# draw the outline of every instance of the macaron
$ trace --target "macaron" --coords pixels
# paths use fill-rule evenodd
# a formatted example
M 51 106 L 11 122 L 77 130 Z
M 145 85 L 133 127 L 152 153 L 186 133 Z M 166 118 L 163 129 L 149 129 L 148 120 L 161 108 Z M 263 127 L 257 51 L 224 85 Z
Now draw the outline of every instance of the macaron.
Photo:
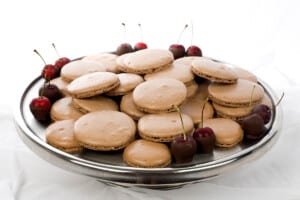
M 84 61 L 91 61 L 99 63 L 101 65 L 105 66 L 106 70 L 106 71 L 115 73 L 119 73 L 120 72 L 117 66 L 116 60 L 118 56 L 116 54 L 108 53 L 98 53 L 96 54 L 88 55 L 81 59 Z
M 162 70 L 167 67 L 172 63 L 174 59 L 173 55 L 170 51 L 163 49 L 144 49 L 135 52 L 126 54 L 126 56 L 120 56 L 120 58 L 117 58 L 118 67 L 122 71 L 130 73 L 141 74 L 153 73 L 153 72 Z M 122 59 L 120 60 L 118 62 L 118 59 Z
M 96 97 L 87 98 L 83 99 L 73 98 L 72 103 L 73 107 L 75 107 L 75 108 L 83 113 L 94 112 L 92 111 L 111 110 L 118 111 L 119 107 L 119 106 L 115 101 L 110 98 L 103 96 L 94 96 Z
M 157 142 L 169 142 L 173 141 L 176 137 L 182 134 L 183 134 L 183 129 L 180 118 L 179 114 L 176 112 L 170 112 L 172 113 L 151 114 L 145 115 L 139 119 L 138 124 L 138 132 L 141 137 L 141 138 L 152 141 Z M 194 124 L 192 119 L 193 118 L 183 113 L 181 114 L 184 126 L 184 129 L 186 133 L 191 133 L 194 128 Z
M 70 82 L 65 81 L 61 76 L 56 78 L 55 78 L 51 80 L 51 84 L 52 84 L 56 85 L 63 95 L 64 96 L 68 96 L 70 95 L 67 89 L 67 87 L 69 83 Z
M 123 96 L 122 97 L 120 104 L 120 110 L 125 113 L 127 114 L 135 120 L 139 120 L 140 118 L 146 114 L 146 113 L 139 110 L 134 103 L 133 99 L 133 95 L 132 92 Z
M 171 162 L 171 154 L 169 149 L 167 145 L 166 144 L 149 141 L 142 139 L 138 139 L 133 142 L 127 146 L 124 150 L 123 154 L 123 158 L 124 162 L 133 167 L 152 168 L 156 168 L 167 167 Z
M 242 79 L 238 79 L 237 83 L 235 84 L 227 84 L 213 83 L 209 85 L 208 90 L 209 94 L 209 98 L 214 102 L 224 106 L 233 107 L 242 107 L 249 106 L 251 101 L 251 105 L 255 105 L 259 103 L 262 99 L 264 95 L 264 89 L 258 84 L 251 81 L 246 80 Z
M 214 110 L 210 102 L 208 102 L 205 100 L 197 98 L 189 98 L 180 106 L 181 112 L 190 116 L 195 124 L 199 124 L 202 120 L 202 117 L 204 120 L 207 119 L 212 118 L 214 115 Z M 205 104 L 204 111 L 203 109 L 204 103 Z M 202 116 L 202 109 L 203 110 L 203 118 Z
M 210 59 L 202 57 L 202 59 L 198 59 L 193 61 L 192 64 L 192 71 L 198 76 L 215 82 L 222 83 L 236 83 L 236 82 L 238 78 L 237 74 L 232 70 L 232 68 L 222 63 L 214 61 Z
M 106 71 L 106 67 L 96 62 L 79 60 L 77 60 L 66 64 L 61 70 L 61 76 L 65 81 L 70 82 L 77 78 L 81 76 L 89 73 L 102 71 Z
M 138 109 L 144 112 L 153 113 L 169 112 L 174 111 L 174 106 L 180 106 L 186 98 L 187 94 L 187 90 L 185 85 L 180 81 L 173 79 L 166 78 L 164 79 L 155 79 L 143 82 L 136 87 L 133 92 L 133 98 L 134 102 Z
M 135 138 L 136 129 L 136 125 L 132 118 L 125 114 L 121 112 L 115 111 L 95 111 L 86 114 L 78 119 L 75 123 L 74 128 L 74 134 L 76 139 L 80 145 L 88 149 L 100 151 L 113 151 L 117 150 L 122 149 L 132 142 Z
M 96 72 L 92 73 L 86 74 L 76 79 L 69 84 L 67 90 L 68 88 L 69 93 L 75 98 L 85 98 L 95 96 L 109 91 L 119 86 L 120 82 L 118 77 L 116 74 L 109 72 Z
M 242 141 L 244 135 L 243 130 L 240 125 L 235 121 L 230 119 L 220 118 L 214 118 L 210 119 L 204 120 L 203 127 L 209 127 L 214 131 L 216 138 L 216 140 L 215 145 L 219 147 L 223 147 L 227 148 L 236 146 L 236 145 Z
M 57 121 L 49 125 L 46 129 L 46 142 L 52 146 L 65 152 L 70 153 L 79 153 L 83 151 L 83 147 L 79 145 L 77 141 L 74 136 L 74 123 L 75 121 L 71 119 L 72 120 L 65 120 Z
M 187 66 L 186 65 L 177 63 L 177 64 L 173 62 L 174 63 L 169 66 L 171 67 L 166 68 L 163 70 L 145 75 L 144 78 L 145 80 L 149 80 L 157 78 L 173 78 L 183 82 L 186 86 L 188 86 L 193 83 L 194 79 L 194 75 L 192 71 L 191 72 L 191 67 Z
M 172 63 L 177 64 L 185 65 L 186 67 L 190 67 L 190 70 L 192 66 L 191 65 L 194 60 L 196 60 L 200 59 L 200 60 L 204 57 L 194 56 L 185 56 L 174 60 L 174 62 Z
M 257 77 L 251 72 L 245 69 L 240 67 L 235 66 L 232 68 L 233 70 L 237 75 L 239 79 L 245 79 L 256 83 L 257 81 Z
M 254 106 L 237 107 L 233 107 L 223 106 L 216 103 L 213 103 L 213 106 L 218 116 L 225 118 L 228 118 L 233 120 L 238 121 L 242 119 L 246 116 L 250 114 Z
M 82 116 L 84 114 L 72 106 L 72 97 L 68 96 L 69 97 L 65 97 L 58 100 L 51 106 L 50 115 L 51 119 L 55 121 L 70 119 L 74 119 L 75 120 Z
M 111 96 L 117 96 L 124 95 L 132 91 L 138 85 L 144 81 L 143 77 L 137 74 L 127 73 L 121 73 L 117 75 L 120 81 L 120 82 L 119 86 L 114 89 L 113 89 L 106 93 L 106 95 Z
M 198 88 L 198 84 L 194 81 L 192 81 L 187 87 L 187 98 L 189 98 L 193 97 L 197 94 Z

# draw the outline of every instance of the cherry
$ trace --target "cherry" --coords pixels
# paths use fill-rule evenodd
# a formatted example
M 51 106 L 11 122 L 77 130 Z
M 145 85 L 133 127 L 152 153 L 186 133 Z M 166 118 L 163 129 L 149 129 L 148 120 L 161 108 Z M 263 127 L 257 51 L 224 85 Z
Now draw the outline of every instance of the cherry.
M 139 43 L 136 43 L 134 47 L 134 51 L 140 50 L 148 48 L 147 44 L 143 42 L 137 42 Z M 142 37 L 143 39 L 142 35 L 142 31 L 141 24 L 138 24 L 140 28 L 141 40 L 142 41 Z
M 123 55 L 123 54 L 133 52 L 133 50 L 132 46 L 128 43 L 123 43 L 117 48 L 116 53 L 118 56 Z
M 179 41 L 182 35 L 182 34 L 188 26 L 187 23 L 184 27 L 184 28 L 180 34 L 178 39 L 177 44 L 173 44 L 169 46 L 169 51 L 171 51 L 173 53 L 174 59 L 181 58 L 179 57 L 184 57 L 185 55 L 185 47 L 183 45 L 179 44 Z
M 264 104 L 258 104 L 260 105 L 256 105 L 252 110 L 252 113 L 255 113 L 261 116 L 264 121 L 264 124 L 266 124 L 270 121 L 271 117 L 271 111 L 270 107 Z
M 34 49 L 34 52 L 41 58 L 45 65 L 41 73 L 41 76 L 47 80 L 45 81 L 48 81 L 59 76 L 58 70 L 57 67 L 51 64 L 46 64 L 45 60 L 44 59 L 36 49 Z
M 189 46 L 186 52 L 186 56 L 202 56 L 202 52 L 200 48 L 199 47 L 195 45 L 191 45 L 190 48 Z
M 258 114 L 254 113 L 243 118 L 241 122 L 241 126 L 244 131 L 245 138 L 250 139 L 257 139 L 261 138 L 264 134 L 266 130 L 265 126 L 264 125 L 264 121 L 262 117 Z
M 62 93 L 61 92 L 57 86 L 53 84 L 48 83 L 46 84 L 39 89 L 39 94 L 40 96 L 44 96 L 48 98 L 49 99 L 51 103 L 53 103 L 62 97 Z
M 56 60 L 54 65 L 58 68 L 56 69 L 59 69 L 59 74 L 60 72 L 60 71 L 63 66 L 71 61 L 69 58 L 65 57 L 61 57 L 58 52 L 54 43 L 52 43 L 52 45 L 55 50 L 57 55 L 58 55 L 59 59 Z
M 33 115 L 35 119 L 41 122 L 48 122 L 50 118 L 49 114 L 50 112 L 51 107 L 51 103 L 49 99 L 47 97 L 43 96 L 39 96 L 39 97 L 32 99 L 32 101 L 30 103 L 30 110 Z

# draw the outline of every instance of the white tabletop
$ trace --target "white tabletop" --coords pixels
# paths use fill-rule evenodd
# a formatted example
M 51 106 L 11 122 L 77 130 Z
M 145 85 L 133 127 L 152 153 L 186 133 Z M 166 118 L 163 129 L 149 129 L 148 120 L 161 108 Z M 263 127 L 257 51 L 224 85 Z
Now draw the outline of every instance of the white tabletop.
M 300 2 L 283 0 L 223 1 L 219 0 L 205 1 L 188 0 L 184 1 L 140 1 L 136 0 L 120 1 L 113 0 L 107 1 L 58 1 L 13 0 L 0 2 L 0 48 L 1 62 L 0 85 L 1 96 L 0 105 L 0 199 L 30 199 L 125 199 L 210 199 L 300 199 L 300 162 L 299 127 L 300 107 L 296 104 L 300 95 L 299 62 L 300 44 Z M 142 23 L 143 39 L 150 48 L 160 47 L 167 48 L 172 43 L 176 43 L 179 35 L 185 24 L 193 23 L 193 36 L 192 43 L 198 45 L 202 48 L 204 55 L 236 64 L 252 71 L 271 86 L 279 96 L 283 91 L 286 95 L 281 103 L 284 115 L 282 129 L 279 140 L 271 150 L 259 159 L 214 179 L 172 190 L 165 191 L 136 188 L 125 188 L 108 186 L 94 179 L 66 171 L 48 163 L 33 153 L 19 138 L 14 125 L 12 112 L 18 97 L 26 85 L 41 72 L 43 62 L 33 53 L 33 49 L 38 49 L 48 62 L 53 62 L 57 57 L 50 43 L 55 42 L 61 55 L 75 58 L 84 55 L 115 49 L 117 45 L 126 40 L 133 44 L 141 39 L 138 24 Z M 191 26 L 182 35 L 180 42 L 187 46 L 191 44 Z M 124 41 L 124 32 L 121 22 L 126 23 L 126 38 Z

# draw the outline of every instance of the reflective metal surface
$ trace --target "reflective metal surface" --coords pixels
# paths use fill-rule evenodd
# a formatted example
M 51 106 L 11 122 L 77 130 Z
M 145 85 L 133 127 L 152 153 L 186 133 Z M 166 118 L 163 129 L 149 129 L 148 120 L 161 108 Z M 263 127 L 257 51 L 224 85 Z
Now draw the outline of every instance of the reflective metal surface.
M 184 165 L 179 165 L 173 164 L 167 168 L 154 168 L 148 169 L 142 168 L 128 167 L 122 160 L 122 151 L 114 152 L 104 152 L 86 151 L 80 155 L 72 155 L 61 151 L 49 145 L 45 141 L 45 126 L 37 122 L 33 117 L 29 109 L 29 105 L 32 98 L 37 97 L 39 87 L 42 85 L 43 81 L 39 76 L 27 86 L 20 98 L 15 113 L 15 120 L 20 136 L 24 142 L 32 151 L 45 160 L 54 165 L 64 169 L 96 178 L 100 181 L 110 184 L 125 186 L 135 186 L 151 188 L 167 189 L 201 181 L 215 177 L 237 167 L 243 167 L 243 164 L 252 162 L 264 154 L 271 148 L 278 138 L 282 120 L 282 115 L 280 106 L 273 106 L 272 111 L 272 119 L 268 126 L 268 132 L 265 137 L 256 142 L 248 143 L 243 142 L 239 145 L 235 147 L 227 149 L 223 148 L 215 148 L 213 155 L 196 155 L 192 163 Z M 266 92 L 270 97 L 274 104 L 277 100 L 276 95 L 267 84 L 260 81 L 260 84 L 264 87 Z

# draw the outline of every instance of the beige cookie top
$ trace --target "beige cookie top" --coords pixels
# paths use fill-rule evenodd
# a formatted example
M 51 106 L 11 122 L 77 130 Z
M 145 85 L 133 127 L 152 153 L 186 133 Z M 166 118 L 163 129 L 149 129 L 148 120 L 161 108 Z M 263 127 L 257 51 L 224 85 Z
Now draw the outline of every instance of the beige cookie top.
M 243 138 L 243 131 L 240 125 L 236 122 L 230 119 L 220 118 L 214 118 L 210 119 L 204 120 L 203 127 L 210 127 L 214 131 L 216 138 L 216 146 L 223 147 L 232 147 L 238 144 Z
M 164 167 L 168 166 L 171 162 L 171 154 L 169 149 L 166 144 L 153 142 L 141 139 L 137 140 L 136 140 L 126 147 L 123 153 L 123 159 L 129 166 L 138 167 L 150 168 L 159 167 Z
M 251 72 L 247 70 L 240 67 L 236 67 L 236 66 L 232 68 L 240 79 L 245 79 L 253 82 L 257 82 L 257 77 Z
M 213 101 L 221 105 L 232 107 L 250 106 L 250 101 L 251 101 L 253 105 L 259 103 L 262 99 L 264 95 L 264 90 L 261 86 L 256 83 L 246 80 L 242 79 L 238 79 L 237 83 L 235 84 L 223 84 L 213 83 L 209 85 L 208 90 L 209 94 L 209 98 Z
M 133 73 L 144 74 L 153 72 L 161 70 L 173 62 L 174 58 L 173 59 L 173 55 L 170 51 L 163 49 L 144 49 L 131 53 L 124 57 L 121 63 L 124 64 L 119 66 L 121 70 L 126 72 Z
M 59 77 L 55 78 L 51 80 L 51 84 L 52 84 L 56 85 L 64 96 L 68 96 L 70 95 L 68 91 L 67 92 L 67 87 L 69 83 L 66 81 L 61 78 L 63 77 Z
M 105 93 L 109 96 L 115 96 L 122 95 L 126 94 L 130 92 L 138 85 L 144 81 L 143 77 L 137 74 L 127 73 L 121 73 L 117 75 L 120 81 L 120 85 L 114 89 L 109 91 L 108 93 Z
M 74 135 L 74 120 L 60 120 L 62 121 L 57 121 L 49 125 L 46 129 L 46 142 L 52 146 L 69 153 L 77 153 L 82 151 L 83 149 L 79 144 L 75 138 Z
M 64 80 L 69 82 L 81 76 L 89 73 L 102 71 L 106 71 L 106 67 L 96 62 L 79 60 L 77 60 L 66 64 L 61 70 L 61 76 Z
M 175 65 L 176 64 L 180 64 L 184 65 L 188 67 L 191 67 L 192 62 L 195 60 L 200 59 L 200 60 L 204 57 L 194 56 L 184 56 L 186 57 L 182 57 L 174 60 Z
M 122 149 L 134 140 L 135 135 L 136 131 L 136 125 L 134 121 L 127 115 L 121 112 L 115 111 L 95 111 L 84 115 L 75 122 L 74 129 L 75 137 L 80 144 L 86 148 L 96 150 L 100 150 L 105 151 Z
M 132 92 L 128 94 L 123 96 L 120 103 L 120 110 L 125 113 L 132 117 L 134 120 L 138 120 L 139 119 L 147 113 L 145 113 L 139 110 L 138 109 L 134 103 L 133 100 L 133 96 Z
M 68 86 L 68 90 L 70 94 L 76 98 L 83 98 L 95 96 L 109 91 L 117 87 L 120 83 L 118 76 L 116 74 L 109 72 L 93 72 L 95 73 L 90 73 L 82 76 L 78 78 L 71 82 Z
M 118 111 L 119 107 L 117 103 L 113 100 L 109 98 L 102 96 L 96 96 L 91 98 L 81 99 L 73 98 L 72 103 L 73 106 L 77 109 L 84 113 L 92 112 L 94 111 L 109 110 L 113 110 Z
M 192 71 L 191 70 L 191 66 L 187 66 L 183 64 L 175 63 L 174 63 L 169 67 L 164 69 L 164 70 L 148 74 L 145 75 L 145 80 L 150 80 L 156 78 L 173 78 L 178 80 L 181 81 L 187 85 L 191 84 L 191 83 L 194 79 L 194 75 Z
M 222 63 L 213 61 L 213 60 L 206 58 L 201 58 L 203 59 L 198 59 L 193 61 L 192 64 L 192 70 L 196 75 L 210 80 L 213 81 L 221 83 L 234 83 L 236 82 L 238 78 L 237 74 L 233 71 L 231 67 L 229 67 Z
M 195 124 L 197 124 L 201 122 L 202 120 L 202 111 L 204 103 L 206 102 L 206 104 L 203 113 L 203 119 L 207 119 L 212 118 L 214 114 L 214 110 L 211 104 L 205 100 L 204 100 L 197 98 L 189 98 L 180 106 L 182 113 L 184 113 L 190 116 Z
M 150 114 L 146 115 L 140 118 L 138 122 L 138 131 L 141 137 L 145 139 L 157 142 L 171 142 L 176 136 L 181 135 L 183 131 L 179 115 L 177 112 L 170 112 L 172 113 Z M 182 116 L 184 127 L 186 132 L 189 133 L 193 130 L 194 126 L 193 121 L 190 116 L 187 115 L 183 113 Z
M 181 105 L 186 98 L 187 94 L 187 90 L 185 85 L 182 82 L 175 79 L 154 79 L 152 80 L 146 81 L 137 86 L 133 92 L 133 98 L 134 102 L 139 109 L 146 112 L 155 113 L 165 111 L 173 111 L 175 106 Z
M 52 106 L 50 112 L 51 119 L 55 121 L 61 120 L 72 119 L 77 119 L 83 115 L 83 114 L 72 106 L 72 98 L 70 97 L 65 97 L 56 101 Z
M 117 65 L 116 60 L 118 56 L 114 54 L 110 53 L 97 53 L 99 54 L 94 54 L 86 56 L 81 60 L 86 61 L 91 61 L 99 63 L 101 65 L 105 66 L 106 70 L 106 71 L 115 73 L 119 73 L 119 71 Z

